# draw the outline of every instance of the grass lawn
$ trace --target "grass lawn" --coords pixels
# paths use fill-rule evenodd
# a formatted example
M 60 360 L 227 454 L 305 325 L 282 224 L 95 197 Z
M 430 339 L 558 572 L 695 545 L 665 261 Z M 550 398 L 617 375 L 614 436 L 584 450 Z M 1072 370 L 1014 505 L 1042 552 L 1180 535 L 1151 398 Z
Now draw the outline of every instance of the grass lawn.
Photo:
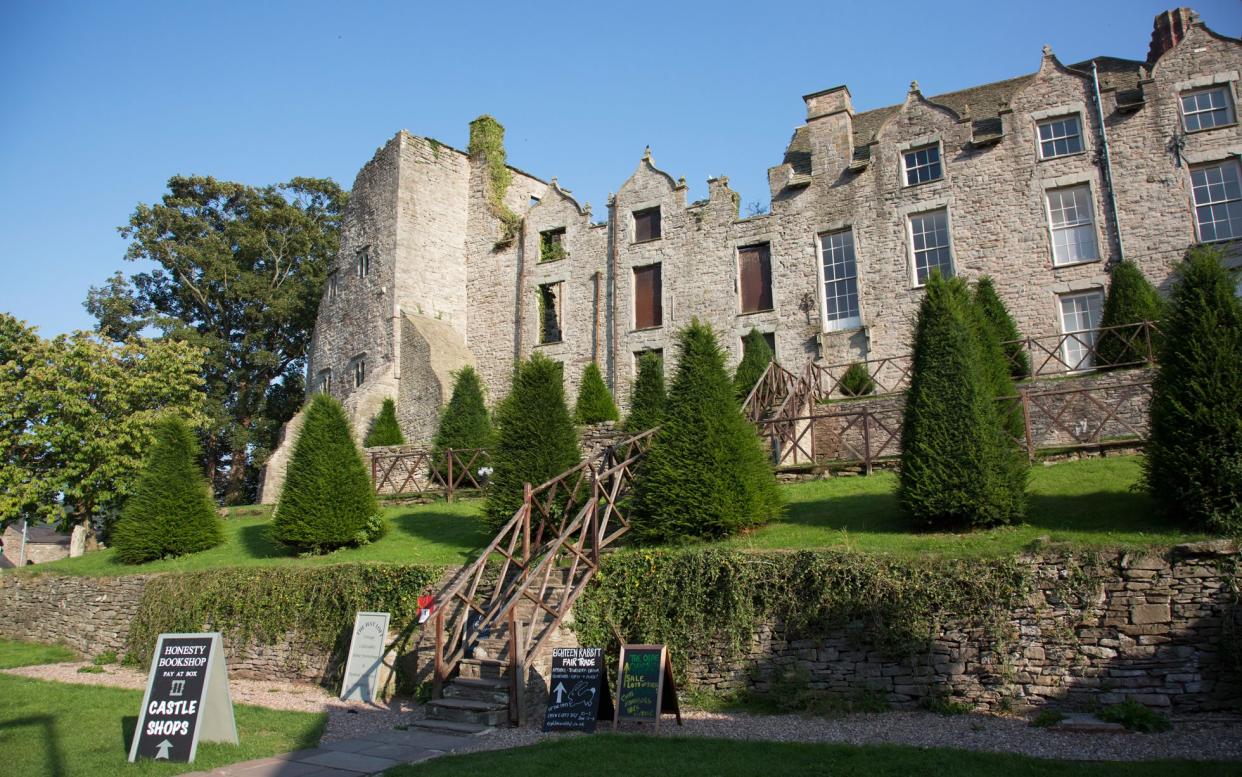
M 898 746 L 855 746 L 831 744 L 805 744 L 690 738 L 659 738 L 646 736 L 600 734 L 560 739 L 518 749 L 438 758 L 421 764 L 388 769 L 385 777 L 431 777 L 485 774 L 526 777 L 562 774 L 623 775 L 630 777 L 749 777 L 753 775 L 832 775 L 836 777 L 905 777 L 909 775 L 947 775 L 951 777 L 981 777 L 1003 774 L 1007 777 L 1112 777 L 1119 775 L 1162 777 L 1190 777 L 1194 775 L 1242 775 L 1242 764 L 1175 761 L 1128 763 L 1091 763 L 1048 760 L 1009 755 Z
M 128 749 L 142 702 L 142 691 L 65 684 L 0 675 L 0 768 L 5 774 L 26 777 L 98 777 L 102 775 L 169 775 L 213 768 L 236 762 L 265 757 L 316 745 L 326 724 L 325 714 L 280 711 L 235 704 L 240 746 L 200 743 L 194 764 L 167 764 L 143 760 L 133 765 L 127 763 Z
M 0 669 L 5 669 L 33 665 L 65 662 L 78 660 L 79 656 L 70 648 L 60 645 L 53 645 L 4 639 L 0 639 Z

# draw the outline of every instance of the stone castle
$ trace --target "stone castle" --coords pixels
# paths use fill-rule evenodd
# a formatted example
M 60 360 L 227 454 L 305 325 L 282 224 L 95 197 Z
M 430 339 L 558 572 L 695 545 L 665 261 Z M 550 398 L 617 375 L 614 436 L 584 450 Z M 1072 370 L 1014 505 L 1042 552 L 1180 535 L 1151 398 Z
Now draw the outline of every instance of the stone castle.
M 806 123 L 797 127 L 780 163 L 769 169 L 771 212 L 744 218 L 726 177 L 710 179 L 708 199 L 688 203 L 686 182 L 658 169 L 649 149 L 598 216 L 558 184 L 504 165 L 499 126 L 485 116 L 471 124 L 472 155 L 402 130 L 358 174 L 345 217 L 341 245 L 318 314 L 308 370 L 308 391 L 328 391 L 346 404 L 360 436 L 385 397 L 394 397 L 407 441 L 427 442 L 451 390 L 451 372 L 466 364 L 477 366 L 493 403 L 505 394 L 515 361 L 538 350 L 563 364 L 567 395 L 572 399 L 585 364 L 598 362 L 622 407 L 628 399 L 639 353 L 661 351 L 671 376 L 676 332 L 694 316 L 711 324 L 734 361 L 740 357 L 742 336 L 755 327 L 769 336 L 779 362 L 796 366 L 811 358 L 833 364 L 904 354 L 924 283 L 933 270 L 970 279 L 990 274 L 1024 335 L 1038 336 L 1097 327 L 1110 267 L 1123 258 L 1134 262 L 1162 288 L 1191 244 L 1220 243 L 1234 264 L 1242 264 L 1242 132 L 1236 116 L 1242 85 L 1242 42 L 1211 31 L 1187 8 L 1158 15 L 1146 61 L 1101 57 L 1066 66 L 1045 46 L 1036 72 L 943 95 L 925 96 L 914 82 L 902 103 L 856 114 L 846 85 L 806 95 Z

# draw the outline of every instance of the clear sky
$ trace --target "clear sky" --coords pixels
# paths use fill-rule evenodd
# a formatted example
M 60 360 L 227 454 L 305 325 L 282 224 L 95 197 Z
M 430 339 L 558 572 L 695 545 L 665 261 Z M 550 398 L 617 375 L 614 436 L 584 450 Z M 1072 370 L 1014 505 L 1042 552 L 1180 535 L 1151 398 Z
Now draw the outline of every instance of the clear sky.
M 134 273 L 117 230 L 139 202 L 158 201 L 171 174 L 202 174 L 259 185 L 302 176 L 332 177 L 346 187 L 375 150 L 402 128 L 464 149 L 469 119 L 488 112 L 506 126 L 509 162 L 545 179 L 554 176 L 603 216 L 606 197 L 631 174 L 648 143 L 659 167 L 690 182 L 690 199 L 705 197 L 707 177 L 725 174 L 746 203 L 768 200 L 766 175 L 806 112 L 800 96 L 845 82 L 859 111 L 902 101 L 912 78 L 930 95 L 1033 72 L 1046 42 L 1066 64 L 1098 55 L 1145 58 L 1153 16 L 1175 5 L 1171 0 L 924 1 L 688 3 L 544 2 L 245 2 L 64 2 L 3 0 L 0 6 L 0 257 L 0 309 L 38 326 L 45 336 L 93 325 L 81 305 L 88 289 L 119 269 Z M 1193 5 L 1215 32 L 1242 35 L 1242 0 L 1199 0 Z

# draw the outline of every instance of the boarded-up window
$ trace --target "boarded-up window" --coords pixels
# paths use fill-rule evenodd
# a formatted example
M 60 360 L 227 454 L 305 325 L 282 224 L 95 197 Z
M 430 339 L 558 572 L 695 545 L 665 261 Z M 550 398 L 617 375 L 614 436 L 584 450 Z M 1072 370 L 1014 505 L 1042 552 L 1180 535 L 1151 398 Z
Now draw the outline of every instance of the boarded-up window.
M 660 207 L 655 207 L 633 212 L 634 224 L 634 242 L 639 242 L 661 239 L 661 220 Z
M 662 326 L 662 281 L 660 263 L 634 268 L 634 312 L 636 329 L 656 328 Z
M 773 308 L 771 277 L 770 249 L 768 243 L 740 248 L 738 252 L 739 258 L 741 300 L 743 313 L 769 310 Z
M 539 286 L 540 343 L 558 343 L 562 341 L 562 283 L 547 284 Z

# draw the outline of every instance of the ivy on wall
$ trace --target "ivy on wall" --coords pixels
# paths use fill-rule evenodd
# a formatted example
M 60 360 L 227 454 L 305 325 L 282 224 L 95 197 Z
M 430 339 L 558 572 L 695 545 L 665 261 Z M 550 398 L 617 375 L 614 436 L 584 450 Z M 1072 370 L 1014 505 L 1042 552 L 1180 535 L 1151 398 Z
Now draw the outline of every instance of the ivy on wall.
M 520 230 L 521 217 L 508 208 L 503 200 L 512 182 L 512 173 L 507 165 L 504 144 L 504 127 L 488 114 L 477 118 L 470 123 L 468 153 L 472 159 L 486 163 L 488 176 L 487 187 L 488 202 L 494 215 L 501 223 L 501 235 L 496 244 L 497 249 L 511 245 Z

